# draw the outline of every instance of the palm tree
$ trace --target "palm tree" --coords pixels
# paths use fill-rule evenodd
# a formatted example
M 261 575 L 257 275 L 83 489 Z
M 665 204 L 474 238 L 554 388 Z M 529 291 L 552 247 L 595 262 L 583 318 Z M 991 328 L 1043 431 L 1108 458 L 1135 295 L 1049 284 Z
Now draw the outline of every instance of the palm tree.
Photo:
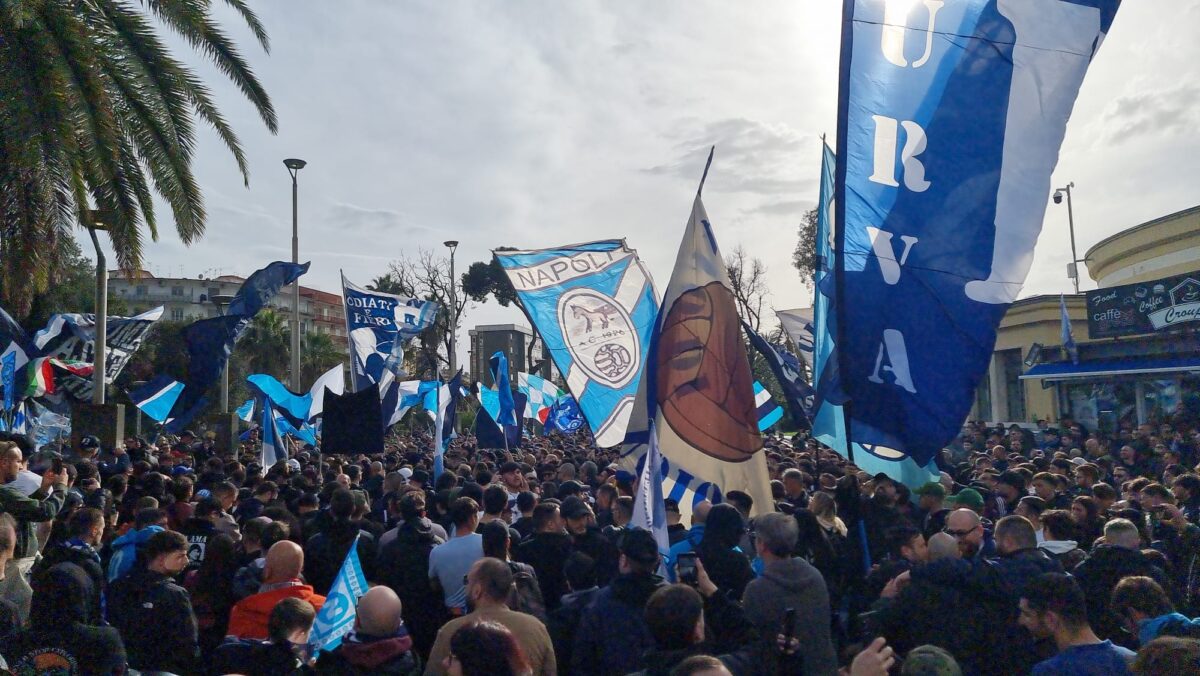
M 251 373 L 263 373 L 282 379 L 289 367 L 290 353 L 290 334 L 284 317 L 273 309 L 265 308 L 252 319 L 238 343 L 235 351 L 245 359 Z
M 311 385 L 318 378 L 335 365 L 341 364 L 347 360 L 347 352 L 343 349 L 339 349 L 328 335 L 312 332 L 308 332 L 302 336 L 301 353 L 301 383 Z
M 120 267 L 133 271 L 141 266 L 143 229 L 155 240 L 159 237 L 152 196 L 156 192 L 170 207 L 178 234 L 184 243 L 196 241 L 205 231 L 205 211 L 200 190 L 191 170 L 196 118 L 212 126 L 232 155 L 248 185 L 247 161 L 237 137 L 216 106 L 206 84 L 170 52 L 159 35 L 155 21 L 183 37 L 233 81 L 254 106 L 272 134 L 277 130 L 277 117 L 268 96 L 237 47 L 212 18 L 210 0 L 6 0 L 0 3 L 0 261 L 0 300 L 22 315 L 33 293 L 45 289 L 57 262 L 55 241 L 69 235 L 73 224 L 88 222 L 91 209 L 101 211 Z M 264 50 L 270 49 L 265 28 L 243 0 L 222 0 L 244 19 Z

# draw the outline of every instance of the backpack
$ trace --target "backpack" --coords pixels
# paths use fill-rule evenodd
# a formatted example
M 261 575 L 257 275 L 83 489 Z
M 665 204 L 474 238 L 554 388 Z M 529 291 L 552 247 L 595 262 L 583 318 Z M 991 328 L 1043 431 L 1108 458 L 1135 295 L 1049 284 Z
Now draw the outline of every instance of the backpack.
M 545 605 L 536 576 L 526 565 L 510 562 L 509 567 L 513 574 L 514 582 L 507 601 L 507 605 L 510 609 L 531 615 L 539 619 L 543 624 L 547 621 L 547 617 Z

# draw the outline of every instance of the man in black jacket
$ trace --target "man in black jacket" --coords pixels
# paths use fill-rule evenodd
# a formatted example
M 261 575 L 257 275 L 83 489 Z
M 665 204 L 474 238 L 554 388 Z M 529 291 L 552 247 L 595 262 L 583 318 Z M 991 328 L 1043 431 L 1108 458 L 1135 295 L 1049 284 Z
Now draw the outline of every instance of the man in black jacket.
M 1113 519 L 1105 525 L 1104 544 L 1096 546 L 1088 557 L 1071 571 L 1084 591 L 1087 605 L 1089 623 L 1100 639 L 1121 639 L 1121 619 L 1109 611 L 1112 591 L 1121 579 L 1131 576 L 1143 576 L 1152 578 L 1166 589 L 1171 588 L 1164 572 L 1141 553 L 1141 537 L 1136 525 L 1126 519 Z
M 376 566 L 379 582 L 397 592 L 401 603 L 403 619 L 412 637 L 415 648 L 423 660 L 428 657 L 439 628 L 447 619 L 442 596 L 435 591 L 429 583 L 428 570 L 430 551 L 444 541 L 433 533 L 432 524 L 425 516 L 425 496 L 423 492 L 411 491 L 399 499 L 399 512 L 403 521 L 397 528 L 396 536 L 389 540 L 380 550 Z
M 68 563 L 76 565 L 86 573 L 92 582 L 89 604 L 92 617 L 103 618 L 103 599 L 106 582 L 106 578 L 97 547 L 101 544 L 105 528 L 105 516 L 98 508 L 80 508 L 71 515 L 68 526 L 70 538 L 48 548 L 43 556 L 34 567 L 32 575 L 35 587 L 40 587 L 45 581 L 45 575 L 52 568 L 61 563 Z
M 566 528 L 572 539 L 574 549 L 587 555 L 595 561 L 597 581 L 600 585 L 607 584 L 617 573 L 617 562 L 619 551 L 613 540 L 605 536 L 595 524 L 595 518 L 589 506 L 579 496 L 571 496 L 562 501 L 561 512 Z
M 132 572 L 113 583 L 108 600 L 109 620 L 119 631 L 125 643 L 131 667 L 143 671 L 163 671 L 178 674 L 195 673 L 199 662 L 198 628 L 187 591 L 171 580 L 186 568 L 188 543 L 184 536 L 172 531 L 162 531 L 151 536 L 142 547 L 144 565 L 136 565 Z
M 359 559 L 368 580 L 374 579 L 375 547 L 375 538 L 369 533 L 360 529 L 358 522 L 352 520 L 355 509 L 354 497 L 348 489 L 340 488 L 334 491 L 330 499 L 329 514 L 332 520 L 327 529 L 309 538 L 304 547 L 305 559 L 304 576 L 318 594 L 327 595 L 351 546 L 357 541 Z
M 534 534 L 517 548 L 514 558 L 519 562 L 531 565 L 535 570 L 546 607 L 547 613 L 555 610 L 559 605 L 562 596 L 567 590 L 563 569 L 564 562 L 573 549 L 571 538 L 566 534 L 560 512 L 560 506 L 557 500 L 546 500 L 537 505 L 533 513 Z

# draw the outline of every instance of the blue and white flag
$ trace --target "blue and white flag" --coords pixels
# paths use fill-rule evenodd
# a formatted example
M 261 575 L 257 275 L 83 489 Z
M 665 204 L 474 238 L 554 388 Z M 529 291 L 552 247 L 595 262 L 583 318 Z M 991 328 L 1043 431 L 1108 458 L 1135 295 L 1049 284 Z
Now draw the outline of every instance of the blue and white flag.
M 799 360 L 781 345 L 769 341 L 753 330 L 747 323 L 743 322 L 742 326 L 755 350 L 763 356 L 783 391 L 786 403 L 793 419 L 799 425 L 806 426 L 810 425 L 815 401 L 815 391 L 801 375 Z
M 16 380 L 16 352 L 6 352 L 0 359 L 0 385 L 3 389 L 3 409 L 6 413 L 13 409 L 15 400 Z
M 494 252 L 542 339 L 591 428 L 599 447 L 607 448 L 620 445 L 624 439 L 649 348 L 650 337 L 658 311 L 657 295 L 650 276 L 636 254 L 623 240 L 608 240 L 534 251 Z
M 207 394 L 220 377 L 236 342 L 242 335 L 252 319 L 282 287 L 295 281 L 309 269 L 309 263 L 299 264 L 276 261 L 254 273 L 242 284 L 224 315 L 195 322 L 184 328 L 183 334 L 188 350 L 188 364 L 184 390 L 177 401 L 166 430 L 171 433 L 178 433 L 199 414 L 207 404 Z
M 517 376 L 517 387 L 518 391 L 526 394 L 528 402 L 525 414 L 526 418 L 536 420 L 541 423 L 545 424 L 551 408 L 565 394 L 554 383 L 534 374 L 519 372 Z
M 765 431 L 782 419 L 783 409 L 773 400 L 770 392 L 758 381 L 754 381 L 755 402 L 758 416 L 758 427 L 760 431 Z
M 670 548 L 661 470 L 662 462 L 652 424 L 648 449 L 643 463 L 635 493 L 633 511 L 629 526 L 650 531 L 653 535 L 661 555 L 665 557 Z
M 797 353 L 807 366 L 810 377 L 814 373 L 815 329 L 813 308 L 800 308 L 800 309 L 776 311 L 777 316 L 785 333 L 795 347 Z
M 441 386 L 435 391 L 437 399 L 436 404 L 434 456 L 433 470 L 435 482 L 444 470 L 444 454 L 455 435 L 454 427 L 461 390 L 461 370 L 446 384 Z
M 1066 125 L 1084 76 L 1116 13 L 1120 0 L 975 0 L 908 2 L 845 0 L 839 113 L 836 209 L 839 384 L 851 403 L 851 440 L 926 463 L 957 435 L 973 403 L 976 386 L 990 363 L 998 325 L 1030 270 Z
M 255 406 L 255 400 L 252 398 L 244 402 L 235 412 L 238 418 L 248 423 L 253 419 L 253 417 Z
M 146 415 L 160 424 L 166 422 L 175 403 L 184 389 L 184 384 L 166 375 L 160 375 L 135 390 L 130 391 L 128 395 L 132 403 Z
M 508 360 L 503 351 L 496 351 L 489 360 L 490 373 L 498 396 L 499 406 L 498 414 L 495 419 L 499 425 L 506 426 L 519 424 L 515 415 L 514 401 L 509 374 Z
M 565 434 L 572 434 L 583 428 L 586 422 L 574 398 L 569 394 L 565 394 L 552 405 L 544 423 L 544 434 L 548 435 L 553 431 L 559 431 Z
M 833 261 L 833 209 L 835 156 L 827 145 L 823 145 L 822 163 L 816 239 L 817 263 L 814 273 L 814 360 L 813 381 L 816 393 L 812 417 L 813 437 L 842 456 L 853 461 L 860 469 L 874 475 L 882 472 L 912 489 L 939 478 L 938 470 L 931 460 L 924 468 L 906 455 L 884 449 L 872 452 L 856 441 L 847 446 L 844 412 L 841 404 L 845 399 L 838 389 L 837 355 L 834 339 L 836 320 L 834 314 L 836 289 L 830 267 Z
M 1070 319 L 1065 302 L 1065 296 L 1060 294 L 1061 334 L 1061 341 L 1064 349 L 1070 358 L 1073 364 L 1077 365 L 1079 362 L 1079 357 L 1078 348 L 1074 338 Z
M 262 443 L 261 462 L 264 473 L 281 459 L 287 459 L 286 442 L 277 424 L 277 417 L 275 409 L 270 400 L 265 397 L 260 397 L 259 404 L 262 410 L 261 429 Z
M 282 415 L 299 424 L 308 420 L 312 401 L 311 393 L 299 394 L 291 391 L 275 377 L 268 374 L 252 374 L 246 378 L 250 391 L 265 399 Z
M 368 591 L 368 583 L 360 563 L 357 545 L 359 540 L 356 536 L 326 598 L 323 608 L 317 613 L 308 641 L 315 651 L 333 651 L 340 645 L 344 636 L 352 630 L 355 622 L 358 599 Z
M 54 314 L 45 328 L 36 333 L 33 340 L 39 356 L 56 358 L 65 361 L 77 361 L 90 364 L 94 363 L 95 335 L 95 314 Z M 106 321 L 105 381 L 109 386 L 113 383 L 164 312 L 161 306 L 132 317 L 109 316 Z M 56 392 L 62 392 L 79 401 L 91 400 L 94 383 L 91 378 L 65 373 L 56 378 Z
M 343 275 L 342 279 L 348 336 L 352 366 L 351 370 L 352 386 L 357 392 L 370 383 L 382 383 L 385 372 L 391 372 L 397 380 L 403 377 L 404 344 L 433 324 L 441 308 L 436 302 L 367 290 L 350 283 Z

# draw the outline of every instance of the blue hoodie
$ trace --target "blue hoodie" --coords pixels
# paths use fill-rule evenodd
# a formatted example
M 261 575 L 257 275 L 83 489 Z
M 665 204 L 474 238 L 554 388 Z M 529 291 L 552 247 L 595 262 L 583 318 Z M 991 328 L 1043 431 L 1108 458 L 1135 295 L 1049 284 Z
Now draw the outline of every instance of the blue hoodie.
M 161 526 L 153 525 L 140 530 L 132 530 L 114 540 L 112 544 L 112 554 L 107 573 L 108 582 L 112 582 L 122 577 L 131 570 L 136 560 L 137 547 L 144 543 L 153 535 L 164 530 Z
M 1139 645 L 1144 646 L 1161 635 L 1179 635 L 1180 630 L 1190 627 L 1200 632 L 1200 617 L 1194 620 L 1176 612 L 1171 613 L 1148 619 L 1139 622 Z
M 670 547 L 669 552 L 664 561 L 664 566 L 667 573 L 667 580 L 673 583 L 677 581 L 675 578 L 675 566 L 678 560 L 680 554 L 694 552 L 699 545 L 703 538 L 705 530 L 705 523 L 694 524 L 689 530 L 687 537 L 683 540 Z

